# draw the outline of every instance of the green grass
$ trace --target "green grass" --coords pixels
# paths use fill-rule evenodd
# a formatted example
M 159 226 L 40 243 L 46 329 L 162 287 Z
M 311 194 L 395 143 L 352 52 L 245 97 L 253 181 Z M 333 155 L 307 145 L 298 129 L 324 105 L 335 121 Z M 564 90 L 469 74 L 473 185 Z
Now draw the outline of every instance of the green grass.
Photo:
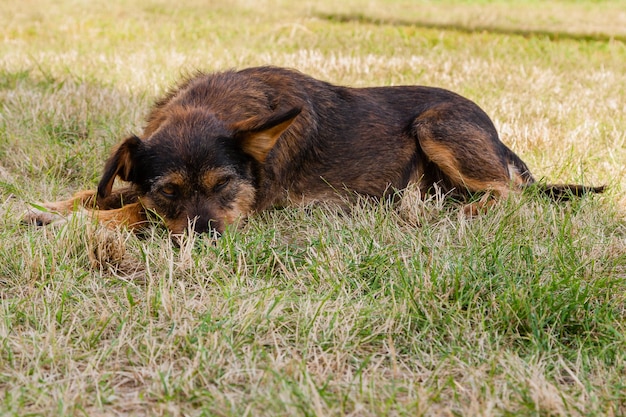
M 626 196 L 626 72 L 626 7 L 619 1 L 453 1 L 290 2 L 118 1 L 27 0 L 0 4 L 0 372 L 0 415 L 174 415 L 273 416 L 379 415 L 590 416 L 626 415 Z M 124 231 L 112 232 L 80 219 L 59 227 L 39 229 L 19 225 L 19 218 L 29 203 L 64 198 L 81 189 L 95 187 L 110 147 L 131 132 L 140 132 L 150 103 L 182 76 L 198 69 L 209 71 L 265 64 L 289 66 L 332 82 L 356 86 L 422 84 L 450 88 L 478 102 L 493 118 L 503 138 L 528 164 L 537 177 L 555 181 L 610 185 L 605 195 L 557 205 L 533 195 L 515 196 L 477 219 L 463 219 L 457 207 L 435 198 L 423 201 L 411 190 L 398 207 L 364 201 L 347 214 L 323 207 L 270 211 L 254 217 L 240 230 L 229 230 L 217 243 L 204 236 L 189 238 L 178 247 L 157 227 L 141 239 Z

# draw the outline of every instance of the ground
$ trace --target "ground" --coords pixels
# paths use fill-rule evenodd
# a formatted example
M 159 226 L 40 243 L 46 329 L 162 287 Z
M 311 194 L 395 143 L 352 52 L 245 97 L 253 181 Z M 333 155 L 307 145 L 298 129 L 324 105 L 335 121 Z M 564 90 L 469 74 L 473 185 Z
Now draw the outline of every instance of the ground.
M 533 415 L 626 415 L 626 295 L 626 135 L 626 7 L 622 1 L 284 1 L 121 1 L 27 0 L 0 4 L 0 395 L 0 415 L 222 415 L 226 416 Z M 37 202 L 68 197 L 77 190 L 95 187 L 110 149 L 130 132 L 140 133 L 149 106 L 177 80 L 197 70 L 211 71 L 265 64 L 293 67 L 329 82 L 355 86 L 418 84 L 450 88 L 476 101 L 493 119 L 505 143 L 523 158 L 538 179 L 609 186 L 604 195 L 558 205 L 534 195 L 513 196 L 474 220 L 459 215 L 459 207 L 435 196 L 424 201 L 411 189 L 398 206 L 363 201 L 348 214 L 324 207 L 276 210 L 253 217 L 241 230 L 229 230 L 218 242 L 203 236 L 186 239 L 179 247 L 158 227 L 139 238 L 123 230 L 109 231 L 82 218 L 49 229 L 20 225 L 20 213 Z

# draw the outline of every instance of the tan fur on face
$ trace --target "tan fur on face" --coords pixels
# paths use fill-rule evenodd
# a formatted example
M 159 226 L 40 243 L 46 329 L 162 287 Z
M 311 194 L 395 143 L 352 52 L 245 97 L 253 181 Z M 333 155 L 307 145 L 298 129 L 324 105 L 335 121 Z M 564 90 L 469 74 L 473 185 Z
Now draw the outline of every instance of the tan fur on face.
M 250 184 L 241 184 L 234 202 L 233 207 L 228 210 L 224 210 L 221 214 L 226 224 L 232 224 L 242 218 L 246 218 L 252 212 L 255 200 L 256 190 Z
M 208 171 L 204 173 L 201 180 L 203 184 L 207 189 L 211 189 L 215 187 L 215 186 L 226 178 L 234 176 L 235 174 L 232 170 L 225 168 L 217 168 Z
M 186 176 L 182 172 L 176 171 L 162 176 L 155 182 L 155 188 L 162 187 L 168 185 L 174 185 L 180 188 L 184 187 L 187 182 Z
M 228 178 L 229 182 L 224 186 L 231 192 L 235 192 L 235 197 L 223 205 L 218 195 L 208 194 L 202 203 L 203 210 L 212 214 L 210 221 L 213 229 L 222 232 L 229 225 L 235 223 L 251 214 L 254 207 L 256 192 L 255 188 L 250 184 L 234 177 L 235 173 L 230 169 L 226 168 L 210 169 L 199 179 L 205 191 L 214 189 L 221 182 Z M 183 208 L 187 206 L 184 199 L 176 203 L 181 207 L 180 213 L 174 218 L 168 218 L 160 206 L 160 197 L 147 195 L 141 198 L 142 204 L 151 212 L 166 224 L 167 228 L 175 234 L 185 233 L 198 220 L 194 215 Z M 155 192 L 160 188 L 171 184 L 183 190 L 187 187 L 188 180 L 184 172 L 173 172 L 161 177 L 155 184 Z

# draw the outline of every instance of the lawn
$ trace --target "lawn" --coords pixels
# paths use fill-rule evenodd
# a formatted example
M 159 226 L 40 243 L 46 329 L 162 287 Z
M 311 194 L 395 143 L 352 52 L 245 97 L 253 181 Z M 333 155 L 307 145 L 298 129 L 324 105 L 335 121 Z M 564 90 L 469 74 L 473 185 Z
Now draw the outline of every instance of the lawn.
M 219 1 L 25 0 L 0 3 L 0 415 L 383 416 L 451 415 L 512 416 L 617 416 L 626 414 L 626 3 L 619 1 L 442 1 Z M 411 189 L 399 204 L 363 202 L 347 213 L 328 207 L 291 208 L 254 215 L 241 230 L 229 230 L 216 242 L 205 236 L 190 236 L 179 247 L 157 226 L 140 237 L 123 230 L 109 231 L 82 218 L 49 229 L 22 225 L 19 217 L 31 203 L 66 198 L 79 189 L 95 188 L 110 149 L 131 132 L 140 133 L 150 105 L 180 78 L 198 70 L 213 71 L 267 64 L 291 67 L 333 83 L 355 86 L 419 84 L 449 88 L 477 102 L 493 119 L 504 142 L 523 158 L 538 179 L 609 186 L 605 194 L 558 205 L 534 195 L 513 196 L 478 218 L 466 219 L 457 206 L 434 196 L 423 200 Z

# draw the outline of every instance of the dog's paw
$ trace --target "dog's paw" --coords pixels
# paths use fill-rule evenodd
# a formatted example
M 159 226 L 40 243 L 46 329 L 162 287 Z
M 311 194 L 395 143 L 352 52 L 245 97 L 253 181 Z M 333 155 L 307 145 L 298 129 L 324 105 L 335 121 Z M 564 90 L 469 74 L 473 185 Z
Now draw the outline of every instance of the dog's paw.
M 44 206 L 36 206 L 32 205 L 32 206 L 28 208 L 22 216 L 21 221 L 23 224 L 27 224 L 39 226 L 53 225 L 65 222 L 68 220 L 67 217 L 57 212 L 47 208 Z

